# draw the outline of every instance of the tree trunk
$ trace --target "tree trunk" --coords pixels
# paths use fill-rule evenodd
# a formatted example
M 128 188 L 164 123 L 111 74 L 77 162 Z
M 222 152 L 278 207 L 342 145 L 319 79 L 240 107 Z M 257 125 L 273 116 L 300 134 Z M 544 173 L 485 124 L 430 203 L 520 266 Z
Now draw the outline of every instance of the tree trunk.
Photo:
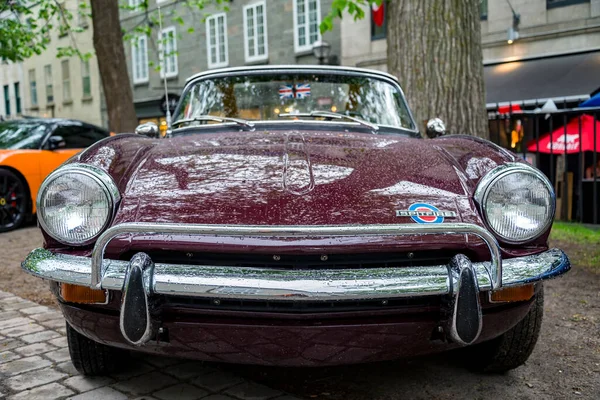
M 93 41 L 99 68 L 104 94 L 106 101 L 110 130 L 116 133 L 127 132 L 133 132 L 138 123 L 133 102 L 133 95 L 129 79 L 125 54 L 120 23 L 118 1 L 96 0 L 91 0 L 92 17 L 94 33 Z
M 479 0 L 394 0 L 388 2 L 388 71 L 398 77 L 418 125 L 419 130 L 423 133 L 427 119 L 440 117 L 446 125 L 448 133 L 465 134 L 488 138 L 489 132 L 485 103 L 480 21 Z

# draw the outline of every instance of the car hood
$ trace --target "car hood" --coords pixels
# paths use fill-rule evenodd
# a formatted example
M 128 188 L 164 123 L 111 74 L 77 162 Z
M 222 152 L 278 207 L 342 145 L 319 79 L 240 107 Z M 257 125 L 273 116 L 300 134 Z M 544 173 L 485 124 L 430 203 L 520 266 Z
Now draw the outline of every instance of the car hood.
M 188 135 L 165 140 L 152 141 L 152 145 L 141 147 L 127 171 L 121 174 L 119 181 L 122 198 L 115 222 L 151 222 L 272 225 L 295 225 L 401 223 L 414 222 L 410 217 L 398 217 L 396 210 L 406 210 L 415 203 L 428 204 L 444 211 L 453 211 L 458 214 L 452 221 L 480 222 L 472 203 L 468 176 L 450 153 L 434 142 L 397 135 L 376 135 L 351 133 L 311 132 L 299 131 Z

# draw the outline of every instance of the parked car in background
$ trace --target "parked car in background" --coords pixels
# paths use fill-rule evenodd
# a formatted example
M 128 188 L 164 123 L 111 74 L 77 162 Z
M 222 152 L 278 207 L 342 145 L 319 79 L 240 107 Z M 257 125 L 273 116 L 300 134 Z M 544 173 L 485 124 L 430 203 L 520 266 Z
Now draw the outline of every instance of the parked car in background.
M 61 164 L 81 150 L 104 138 L 109 136 L 109 132 L 100 127 L 74 120 L 58 119 L 27 118 L 0 122 L 0 233 L 18 228 L 28 217 L 36 212 L 35 198 L 41 183 L 45 178 L 49 174 Z
M 293 366 L 317 366 L 386 360 L 464 347 L 472 351 L 467 364 L 484 371 L 504 371 L 521 365 L 529 357 L 539 335 L 543 310 L 543 280 L 564 274 L 570 267 L 568 258 L 560 249 L 549 249 L 547 240 L 554 216 L 555 198 L 551 183 L 540 172 L 511 153 L 487 141 L 471 136 L 445 136 L 442 121 L 432 119 L 427 131 L 430 140 L 421 137 L 396 78 L 382 72 L 342 67 L 266 66 L 207 71 L 188 79 L 167 138 L 160 138 L 157 124 L 140 125 L 136 135 L 119 135 L 92 146 L 56 170 L 43 182 L 38 199 L 38 216 L 46 247 L 34 250 L 21 265 L 26 272 L 47 279 L 66 318 L 69 349 L 74 366 L 84 374 L 108 374 L 130 350 L 222 362 Z

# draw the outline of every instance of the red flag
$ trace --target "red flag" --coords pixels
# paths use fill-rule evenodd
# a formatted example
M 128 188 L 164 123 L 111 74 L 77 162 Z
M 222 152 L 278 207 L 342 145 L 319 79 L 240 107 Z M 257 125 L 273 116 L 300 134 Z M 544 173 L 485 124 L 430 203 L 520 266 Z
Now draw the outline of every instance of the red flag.
M 383 1 L 382 4 L 378 6 L 377 4 L 373 3 L 372 6 L 372 19 L 375 24 L 375 25 L 380 27 L 383 26 L 385 18 L 385 4 Z

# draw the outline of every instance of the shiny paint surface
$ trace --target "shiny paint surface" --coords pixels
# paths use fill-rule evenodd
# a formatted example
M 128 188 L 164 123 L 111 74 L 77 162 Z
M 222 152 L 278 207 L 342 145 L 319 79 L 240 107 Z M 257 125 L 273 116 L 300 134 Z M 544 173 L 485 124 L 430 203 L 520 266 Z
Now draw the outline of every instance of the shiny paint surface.
M 382 361 L 449 350 L 460 346 L 438 339 L 431 338 L 439 323 L 439 311 L 432 308 L 416 307 L 409 309 L 378 311 L 298 315 L 200 310 L 172 309 L 165 312 L 162 326 L 168 333 L 169 340 L 158 341 L 152 340 L 143 346 L 135 347 L 126 343 L 119 330 L 119 316 L 107 308 L 101 312 L 61 302 L 60 306 L 69 324 L 82 334 L 104 344 L 150 353 L 210 361 L 280 366 L 320 366 Z M 523 302 L 500 307 L 483 309 L 483 329 L 478 342 L 489 340 L 505 332 L 521 320 L 529 310 L 531 302 Z M 119 301 L 117 296 L 112 303 Z
M 477 183 L 485 173 L 500 164 L 515 159 L 509 152 L 500 151 L 489 143 L 468 137 L 444 137 L 433 140 L 418 139 L 396 134 L 371 134 L 336 126 L 329 130 L 311 130 L 296 123 L 286 129 L 257 127 L 255 132 L 241 131 L 234 128 L 218 132 L 195 129 L 193 133 L 166 139 L 152 139 L 131 135 L 119 135 L 92 146 L 73 160 L 94 165 L 107 171 L 115 181 L 123 197 L 112 225 L 127 222 L 156 222 L 210 224 L 284 225 L 329 225 L 415 223 L 410 217 L 396 217 L 396 210 L 404 210 L 416 202 L 428 203 L 441 210 L 457 212 L 457 218 L 446 218 L 447 222 L 464 222 L 485 226 L 471 198 Z M 137 235 L 114 239 L 109 245 L 106 256 L 116 257 L 129 250 L 147 251 L 151 249 L 240 252 L 272 252 L 275 247 L 281 253 L 389 251 L 391 245 L 396 249 L 470 249 L 484 259 L 489 256 L 483 242 L 461 235 L 442 237 L 373 237 L 290 239 L 258 238 L 218 238 L 169 235 L 164 237 Z M 503 258 L 537 253 L 546 249 L 546 234 L 528 245 L 516 247 L 502 244 Z M 74 254 L 89 254 L 90 248 L 68 249 L 48 238 L 47 248 Z
M 8 168 L 17 171 L 23 176 L 29 188 L 32 207 L 31 213 L 36 213 L 36 206 L 35 201 L 40 185 L 47 175 L 71 157 L 83 149 L 34 150 L 6 150 L 0 149 L 0 168 Z

